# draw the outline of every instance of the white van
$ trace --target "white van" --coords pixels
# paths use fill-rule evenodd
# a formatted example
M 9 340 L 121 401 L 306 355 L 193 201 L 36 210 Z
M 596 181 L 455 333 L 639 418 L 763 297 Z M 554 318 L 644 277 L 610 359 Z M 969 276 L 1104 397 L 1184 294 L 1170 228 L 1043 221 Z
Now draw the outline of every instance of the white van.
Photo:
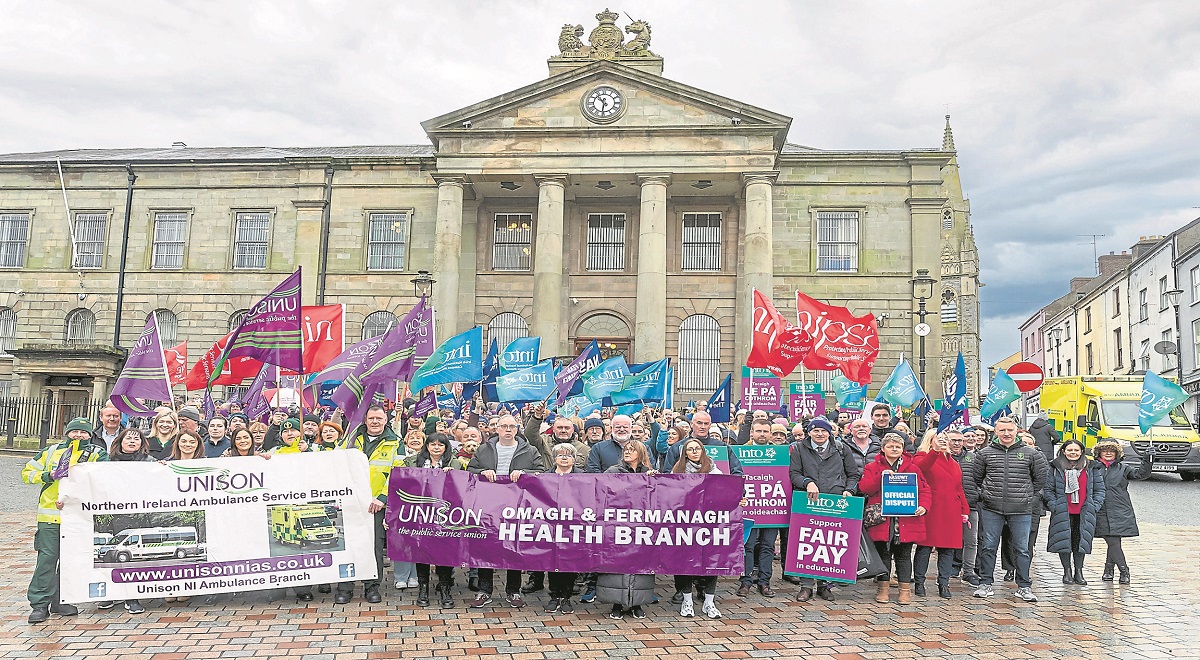
M 103 555 L 105 560 L 119 562 L 172 556 L 179 559 L 200 554 L 195 527 L 158 527 L 127 529 L 118 533 L 109 545 L 105 547 Z

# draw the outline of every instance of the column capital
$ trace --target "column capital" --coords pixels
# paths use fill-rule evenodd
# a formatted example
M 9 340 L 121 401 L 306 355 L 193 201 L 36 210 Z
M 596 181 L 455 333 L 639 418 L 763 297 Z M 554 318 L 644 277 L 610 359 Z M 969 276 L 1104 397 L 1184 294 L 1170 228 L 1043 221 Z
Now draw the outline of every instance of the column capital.
M 637 174 L 636 177 L 641 186 L 652 185 L 662 185 L 664 186 L 669 185 L 672 176 L 668 173 L 647 173 L 645 174 Z
M 751 172 L 742 174 L 743 186 L 747 186 L 760 183 L 773 184 L 779 175 L 779 171 L 764 171 L 762 172 Z
M 452 174 L 432 173 L 431 175 L 440 187 L 444 185 L 455 186 L 461 188 L 465 187 L 467 179 L 465 175 L 461 174 Z
M 567 184 L 568 175 L 559 173 L 535 173 L 533 176 L 535 181 L 539 188 L 546 185 L 556 185 L 565 188 Z

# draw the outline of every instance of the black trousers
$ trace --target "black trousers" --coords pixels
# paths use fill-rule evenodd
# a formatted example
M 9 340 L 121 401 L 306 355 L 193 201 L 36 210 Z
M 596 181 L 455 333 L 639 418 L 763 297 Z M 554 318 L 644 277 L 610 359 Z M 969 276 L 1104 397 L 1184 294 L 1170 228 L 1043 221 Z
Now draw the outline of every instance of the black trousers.
M 702 596 L 715 594 L 715 588 L 717 581 L 717 576 L 674 576 L 674 581 L 676 590 L 684 593 L 689 593 L 694 587 L 698 594 Z
M 918 545 L 914 553 L 913 566 L 914 579 L 917 584 L 924 584 L 931 557 L 934 548 L 930 546 L 924 546 Z M 937 561 L 937 585 L 948 585 L 950 576 L 953 572 L 954 548 L 936 548 L 938 556 Z
M 876 549 L 885 566 L 888 570 L 888 574 L 880 577 L 879 580 L 888 580 L 894 563 L 895 572 L 898 583 L 911 583 L 913 578 L 913 543 L 889 543 L 885 541 L 874 541 Z
M 479 591 L 483 593 L 492 594 L 494 588 L 493 583 L 494 569 L 488 568 L 478 568 Z M 522 572 L 517 570 L 506 570 L 506 577 L 505 594 L 520 594 Z
M 549 591 L 550 598 L 566 599 L 571 597 L 576 576 L 576 573 L 570 572 L 549 572 L 547 576 Z
M 377 567 L 377 575 L 375 579 L 362 581 L 365 589 L 378 589 L 384 569 L 384 557 L 386 550 L 386 531 L 384 527 L 384 509 L 374 513 L 374 548 Z M 337 593 L 352 593 L 354 588 L 354 581 L 339 582 L 336 588 Z
M 435 571 L 438 585 L 453 585 L 453 568 L 446 566 L 436 566 Z M 430 576 L 430 565 L 426 564 L 416 563 L 415 568 L 419 583 L 428 583 Z

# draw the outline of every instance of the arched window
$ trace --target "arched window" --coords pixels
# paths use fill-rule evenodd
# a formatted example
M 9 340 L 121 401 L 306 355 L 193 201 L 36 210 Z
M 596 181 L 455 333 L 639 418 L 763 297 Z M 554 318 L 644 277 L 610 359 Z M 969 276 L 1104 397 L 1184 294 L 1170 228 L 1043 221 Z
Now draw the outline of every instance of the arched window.
M 361 340 L 370 339 L 382 335 L 395 325 L 398 321 L 397 317 L 389 311 L 377 311 L 367 316 L 364 320 L 362 327 Z
M 678 342 L 678 354 L 677 387 L 684 392 L 712 392 L 720 383 L 720 347 L 721 331 L 719 323 L 713 317 L 698 314 L 685 318 L 679 327 Z
M 942 296 L 940 320 L 945 324 L 955 324 L 959 321 L 957 317 L 958 309 L 954 292 L 948 289 L 943 292 Z
M 948 231 L 953 230 L 954 226 L 954 221 L 952 211 L 948 209 L 943 211 L 942 229 Z
M 229 320 L 228 331 L 233 331 L 241 324 L 249 310 L 247 309 L 243 309 L 235 312 L 230 316 Z
M 89 310 L 81 308 L 74 310 L 67 315 L 66 322 L 65 343 L 69 345 L 84 345 L 93 343 L 95 332 L 95 315 Z
M 0 307 L 0 355 L 5 355 L 15 347 L 16 325 L 16 314 L 14 309 L 7 307 Z
M 484 344 L 490 348 L 492 338 L 497 341 L 498 350 L 503 351 L 513 340 L 528 336 L 528 324 L 522 316 L 516 313 L 504 312 L 495 316 L 488 324 L 488 336 Z
M 576 354 L 584 350 L 593 339 L 597 340 L 601 355 L 605 359 L 618 355 L 623 355 L 628 360 L 632 354 L 629 327 L 620 317 L 610 314 L 601 313 L 590 316 L 582 321 L 577 329 L 574 348 Z
M 172 311 L 165 309 L 158 309 L 153 312 L 156 318 L 161 342 L 164 349 L 173 347 L 177 344 L 178 326 L 178 321 L 176 316 Z

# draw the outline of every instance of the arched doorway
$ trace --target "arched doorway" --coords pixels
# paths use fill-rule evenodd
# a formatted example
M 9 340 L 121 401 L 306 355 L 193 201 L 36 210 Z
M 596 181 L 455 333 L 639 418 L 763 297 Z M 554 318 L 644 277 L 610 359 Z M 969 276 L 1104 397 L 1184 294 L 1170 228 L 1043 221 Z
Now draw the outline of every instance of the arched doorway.
M 632 355 L 632 345 L 629 327 L 625 321 L 616 315 L 605 313 L 598 313 L 585 318 L 577 328 L 574 339 L 574 351 L 576 356 L 589 345 L 592 340 L 596 340 L 600 349 L 602 357 L 606 359 L 616 355 L 623 355 L 628 362 Z

